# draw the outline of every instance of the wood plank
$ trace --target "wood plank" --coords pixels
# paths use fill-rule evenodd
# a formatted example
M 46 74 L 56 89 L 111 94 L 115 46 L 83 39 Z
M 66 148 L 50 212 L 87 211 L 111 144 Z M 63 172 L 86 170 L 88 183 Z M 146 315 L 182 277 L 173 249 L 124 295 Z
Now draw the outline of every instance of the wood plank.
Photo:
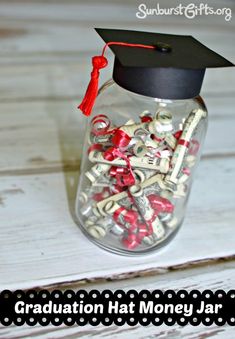
M 83 3 L 47 3 L 43 2 L 31 3 L 12 3 L 10 7 L 8 3 L 0 3 L 1 8 L 0 41 L 0 61 L 5 63 L 13 61 L 17 62 L 16 58 L 20 57 L 21 63 L 26 56 L 36 57 L 40 54 L 55 59 L 57 53 L 59 58 L 71 53 L 77 58 L 78 52 L 86 50 L 95 51 L 101 47 L 102 43 L 93 30 L 94 26 L 120 27 L 130 29 L 139 29 L 140 25 L 142 30 L 156 30 L 156 19 L 158 24 L 157 30 L 161 32 L 185 34 L 189 32 L 204 43 L 221 53 L 228 58 L 234 58 L 234 44 L 229 43 L 233 40 L 233 34 L 234 20 L 227 22 L 220 16 L 199 16 L 193 20 L 188 19 L 180 16 L 165 16 L 151 17 L 145 20 L 137 20 L 135 16 L 137 6 L 129 1 L 125 4 L 121 3 L 110 4 L 104 3 L 95 4 Z M 223 7 L 228 7 L 234 10 L 234 4 L 229 1 L 223 2 Z M 221 3 L 217 1 L 212 6 L 221 8 Z M 83 39 L 84 35 L 88 38 Z
M 40 172 L 43 168 L 56 171 L 64 169 L 68 169 L 79 168 L 79 160 L 81 153 L 81 143 L 83 130 L 75 102 L 70 103 L 66 102 L 50 103 L 39 102 L 39 103 L 16 104 L 10 105 L 4 104 L 1 108 L 1 120 L 0 147 L 2 154 L 0 161 L 0 165 L 2 173 L 9 174 L 11 170 L 17 170 L 19 171 L 32 169 L 36 169 Z
M 48 100 L 52 101 L 75 100 L 80 100 L 86 89 L 89 79 L 91 68 L 91 61 L 92 54 L 88 53 L 86 57 L 82 56 L 77 57 L 76 61 L 68 63 L 63 63 L 60 59 L 57 63 L 53 58 L 52 63 L 44 64 L 16 65 L 6 66 L 0 65 L 1 76 L 0 81 L 0 103 L 40 101 Z M 219 97 L 225 100 L 234 97 L 235 89 L 235 83 L 234 70 L 227 68 L 221 69 L 208 69 L 206 73 L 202 89 L 202 95 L 206 101 L 213 98 L 218 101 Z M 102 70 L 100 84 L 112 77 L 112 57 L 110 53 L 109 57 L 110 63 L 110 67 Z
M 34 337 L 46 338 L 94 338 L 98 338 L 109 337 L 125 339 L 128 334 L 128 338 L 149 338 L 153 337 L 166 338 L 205 338 L 209 337 L 222 338 L 234 338 L 234 331 L 233 327 L 227 326 L 218 327 L 214 325 L 208 327 L 203 325 L 193 327 L 189 325 L 184 327 L 176 325 L 172 326 L 161 325 L 160 327 L 152 326 L 142 327 L 138 325 L 133 327 L 125 326 L 118 327 L 114 325 L 108 327 L 100 326 L 93 327 L 89 325 L 82 327 L 75 326 L 71 327 L 67 327 L 62 325 L 58 328 L 54 326 L 49 325 L 45 328 L 38 325 L 33 327 L 25 326 L 18 327 L 13 325 L 10 327 L 0 328 L 0 334 L 4 339 Z M 116 290 L 120 288 L 124 290 L 133 289 L 138 291 L 144 288 L 151 291 L 157 288 L 163 290 L 175 288 L 175 290 L 184 289 L 189 290 L 194 289 L 203 290 L 208 288 L 214 291 L 219 289 L 228 290 L 234 288 L 235 280 L 235 262 L 230 262 L 210 266 L 171 272 L 166 274 L 161 274 L 156 276 L 109 282 L 105 282 L 98 284 L 91 284 L 83 286 L 72 285 L 67 287 L 76 291 L 80 288 L 87 290 L 97 289 L 100 291 L 106 289 Z
M 235 168 L 234 158 L 228 159 L 210 159 L 210 161 L 203 161 L 196 177 L 186 219 L 182 229 L 171 244 L 157 253 L 147 256 L 135 258 L 128 258 L 107 253 L 89 242 L 80 232 L 73 220 L 70 211 L 73 213 L 74 200 L 76 191 L 77 173 L 34 175 L 11 177 L 2 177 L 0 185 L 1 207 L 0 222 L 1 256 L 0 279 L 1 283 L 0 288 L 26 288 L 38 286 L 84 280 L 91 280 L 111 277 L 114 279 L 122 277 L 135 276 L 144 271 L 151 273 L 160 272 L 172 266 L 185 265 L 203 260 L 212 260 L 219 257 L 224 258 L 234 256 L 234 246 L 235 236 L 233 230 L 233 221 L 235 217 L 234 200 L 234 184 L 233 175 Z M 99 266 L 97 269 L 97 258 L 99 258 Z M 115 259 L 115 267 L 112 266 Z

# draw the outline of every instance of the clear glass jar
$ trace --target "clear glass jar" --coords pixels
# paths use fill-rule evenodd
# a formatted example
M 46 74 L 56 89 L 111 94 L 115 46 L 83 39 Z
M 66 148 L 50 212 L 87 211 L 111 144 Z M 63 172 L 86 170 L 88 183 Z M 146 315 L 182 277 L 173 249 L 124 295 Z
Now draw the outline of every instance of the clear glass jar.
M 201 96 L 185 100 L 166 100 L 139 95 L 126 90 L 111 80 L 104 84 L 101 88 L 91 117 L 87 119 L 87 124 L 76 204 L 76 215 L 80 226 L 89 239 L 105 249 L 121 254 L 133 255 L 147 253 L 164 245 L 176 234 L 182 224 L 196 166 L 199 160 L 203 143 L 207 128 L 207 111 Z

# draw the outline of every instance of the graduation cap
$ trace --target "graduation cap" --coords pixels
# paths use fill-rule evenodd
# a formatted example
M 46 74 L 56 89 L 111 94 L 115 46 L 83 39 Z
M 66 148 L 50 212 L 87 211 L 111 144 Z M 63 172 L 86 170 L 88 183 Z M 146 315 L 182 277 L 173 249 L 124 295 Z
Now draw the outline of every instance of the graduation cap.
M 234 65 L 223 57 L 211 50 L 191 36 L 153 33 L 140 31 L 95 28 L 97 32 L 106 43 L 101 56 L 93 57 L 93 70 L 91 74 L 91 80 L 82 104 L 79 107 L 85 115 L 90 115 L 98 89 L 98 85 L 99 69 L 107 66 L 107 59 L 103 56 L 107 45 L 113 51 L 115 58 L 113 72 L 113 80 L 122 87 L 128 90 L 145 96 L 166 99 L 188 99 L 197 96 L 200 92 L 206 68 L 228 67 Z

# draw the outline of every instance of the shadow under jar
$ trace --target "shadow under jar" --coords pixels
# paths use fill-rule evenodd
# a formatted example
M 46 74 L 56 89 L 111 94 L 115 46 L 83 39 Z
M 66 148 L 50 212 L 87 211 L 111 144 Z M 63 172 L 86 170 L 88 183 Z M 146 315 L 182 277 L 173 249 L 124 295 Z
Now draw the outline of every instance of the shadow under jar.
M 133 93 L 117 85 L 114 81 L 110 80 L 103 85 L 99 92 L 94 110 L 87 122 L 87 128 L 84 144 L 80 178 L 76 203 L 76 215 L 83 231 L 96 244 L 112 252 L 123 254 L 143 254 L 161 247 L 167 243 L 176 233 L 182 224 L 185 215 L 185 211 L 191 188 L 194 172 L 199 160 L 203 143 L 207 128 L 207 112 L 204 102 L 200 96 L 191 99 L 181 100 L 168 100 L 149 97 Z

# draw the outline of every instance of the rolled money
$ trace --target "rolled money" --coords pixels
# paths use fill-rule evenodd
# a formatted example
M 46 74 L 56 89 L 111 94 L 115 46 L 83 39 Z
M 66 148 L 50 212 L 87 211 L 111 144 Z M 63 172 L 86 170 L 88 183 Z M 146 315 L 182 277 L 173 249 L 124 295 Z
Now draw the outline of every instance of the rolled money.
M 154 176 L 156 175 L 156 171 L 154 170 L 145 169 L 144 171 L 143 171 L 145 176 L 145 180 L 149 179 Z
M 110 228 L 110 232 L 114 234 L 115 235 L 119 236 L 123 235 L 126 231 L 122 226 L 115 223 L 111 229 Z
M 144 156 L 148 153 L 148 149 L 145 144 L 141 141 L 140 141 L 136 143 L 133 148 L 133 153 L 136 154 L 134 155 L 138 157 L 142 157 Z
M 147 223 L 147 224 L 152 226 L 153 232 L 155 236 L 159 239 L 160 238 L 165 234 L 165 231 L 163 226 L 157 216 L 156 216 L 154 220 L 152 220 L 154 216 L 154 211 L 148 199 L 140 185 L 135 185 L 129 188 L 129 190 L 135 201 L 137 207 L 142 217 Z
M 83 205 L 80 209 L 80 211 L 83 216 L 87 216 L 92 212 L 92 208 L 94 203 L 93 201 L 88 201 L 87 203 Z
M 137 130 L 146 130 L 150 132 L 151 134 L 154 130 L 153 120 L 152 122 L 137 123 L 130 125 L 123 125 L 120 129 L 125 132 L 128 136 L 133 137 L 135 134 Z
M 128 198 L 128 193 L 125 191 L 118 193 L 111 196 L 97 203 L 95 208 L 93 210 L 94 214 L 104 215 L 105 217 L 106 213 L 104 210 L 105 205 L 109 202 L 111 201 L 118 202 L 122 201 L 122 203 L 125 198 Z M 130 205 L 130 200 L 129 203 Z
M 172 113 L 168 110 L 164 109 L 160 109 L 156 112 L 155 117 L 155 119 L 161 123 L 161 124 L 166 125 L 171 125 L 172 123 Z
M 154 139 L 152 139 L 150 134 L 149 134 L 145 136 L 144 139 L 144 143 L 146 147 L 151 147 L 155 149 L 159 147 L 160 143 L 161 142 Z
M 154 158 L 144 157 L 140 158 L 135 156 L 133 156 L 129 158 L 131 167 L 133 168 L 152 169 L 158 171 L 162 173 L 167 173 L 169 169 L 169 159 L 165 158 L 162 159 L 158 158 Z M 122 159 L 118 158 L 111 161 L 104 159 L 103 154 L 102 152 L 96 150 L 89 152 L 89 160 L 92 162 L 104 164 L 108 164 L 118 166 L 122 166 L 126 167 L 126 161 Z
M 89 220 L 88 218 L 85 222 L 85 226 L 88 227 L 96 225 L 106 229 L 106 230 L 110 229 L 113 225 L 113 221 L 112 218 L 108 217 L 104 217 L 98 218 L 95 216 L 89 216 Z
M 134 133 L 134 137 L 131 138 L 139 138 L 144 141 L 147 136 L 149 135 L 149 131 L 143 128 L 138 128 L 140 129 L 136 129 Z
M 193 155 L 188 155 L 185 157 L 185 161 L 188 167 L 190 167 L 190 168 L 194 166 L 196 162 L 196 157 Z
M 171 191 L 167 189 L 168 190 L 164 190 L 160 191 L 160 196 L 169 200 L 170 199 L 173 197 L 173 191 Z
M 102 144 L 110 142 L 110 141 L 112 134 L 97 135 L 91 134 L 90 134 L 88 142 L 90 143 L 88 144 Z
M 189 175 L 187 174 L 183 174 L 179 177 L 178 182 L 178 184 L 184 183 L 189 179 Z
M 93 207 L 92 211 L 95 216 L 99 218 L 99 217 L 104 216 L 106 216 L 106 213 L 102 211 L 104 210 L 98 208 L 97 206 L 98 204 L 94 207 Z
M 155 194 L 157 193 L 161 195 L 162 197 L 162 193 L 163 191 L 164 193 L 165 189 L 163 190 L 159 184 L 158 182 L 157 182 L 152 185 L 145 188 L 144 187 L 144 192 L 146 195 L 147 196 L 151 194 Z M 168 190 L 166 190 L 167 193 L 165 195 L 169 196 L 167 197 L 171 197 L 173 196 L 173 192 L 172 192 Z
M 109 187 L 115 180 L 109 176 L 105 175 L 107 174 L 105 172 L 103 175 L 98 178 L 97 179 L 92 185 L 92 187 L 96 187 L 94 186 L 100 187 L 98 186 L 102 187 L 107 186 Z
M 95 222 L 94 220 L 87 219 L 85 222 L 85 226 L 88 227 L 92 226 L 96 223 Z
M 109 201 L 108 201 L 104 207 L 104 210 L 107 214 L 112 215 L 113 215 L 113 213 L 121 207 L 118 203 L 112 200 L 111 200 Z
M 165 222 L 166 226 L 172 229 L 176 227 L 178 223 L 178 220 L 174 215 L 171 219 Z
M 155 241 L 153 236 L 151 235 L 149 236 L 147 236 L 142 239 L 142 243 L 143 243 L 148 246 L 149 246 L 153 245 Z
M 172 219 L 172 215 L 174 214 L 171 213 L 159 213 L 158 216 L 162 223 L 163 221 L 164 223 L 171 220 Z
M 141 186 L 139 185 L 134 185 L 129 188 L 129 191 L 135 201 L 137 207 L 141 215 L 145 221 L 150 221 L 152 218 L 154 214 L 154 210 L 152 208 L 150 203 Z
M 163 237 L 165 233 L 165 230 L 159 218 L 157 216 L 154 221 L 152 223 L 153 233 L 156 238 L 159 239 Z
M 144 182 L 144 181 L 146 178 L 145 172 L 147 171 L 142 171 L 138 169 L 134 169 L 136 170 L 133 170 L 134 176 L 135 174 L 135 179 L 136 183 L 139 183 Z
M 181 183 L 176 186 L 176 190 L 173 193 L 173 197 L 176 198 L 181 198 L 185 196 L 186 196 L 186 190 L 187 186 L 185 184 Z
M 161 196 L 168 199 L 172 197 L 173 195 L 173 194 L 163 180 L 163 176 L 159 174 L 153 176 L 146 180 L 141 184 L 142 189 L 143 188 L 146 195 L 154 194 L 159 193 L 160 195 Z
M 102 227 L 98 225 L 92 225 L 87 228 L 87 232 L 93 237 L 97 239 L 103 238 L 105 236 L 107 232 L 106 232 L 105 228 Z
M 104 209 L 106 213 L 112 216 L 116 211 L 122 207 L 117 202 L 113 201 L 110 201 L 105 205 Z M 123 225 L 123 227 L 129 228 L 130 226 L 130 224 L 125 220 L 125 216 L 127 212 L 127 210 L 125 209 L 118 214 L 118 219 L 114 220 Z
M 109 183 L 107 182 L 94 182 L 92 186 L 93 187 L 101 187 L 105 188 L 106 187 L 110 187 L 110 181 Z
M 84 192 L 82 192 L 79 197 L 78 200 L 83 204 L 87 202 L 88 200 L 88 195 Z
M 184 143 L 189 143 L 193 134 L 202 118 L 206 117 L 205 116 L 205 112 L 201 109 L 197 109 L 192 111 L 187 118 L 184 123 L 182 134 L 174 152 L 173 156 L 171 160 L 171 168 L 165 179 L 166 183 L 175 183 L 175 185 L 178 181 L 178 177 L 182 167 L 184 160 L 186 154 L 188 149 L 187 145 L 183 145 L 179 143 L 180 139 L 184 141 Z
M 170 133 L 171 131 L 172 133 L 173 128 L 172 124 L 162 124 L 158 121 L 155 121 L 154 125 L 155 131 L 154 129 L 155 134 L 159 137 L 164 137 L 165 135 Z
M 170 146 L 171 149 L 172 147 L 173 151 L 176 147 L 177 143 L 177 139 L 171 134 L 167 134 L 164 139 L 165 143 Z
M 152 176 L 144 181 L 141 185 L 142 188 L 144 188 L 154 185 L 156 183 L 158 184 L 161 189 L 167 189 L 167 187 L 164 181 L 163 180 L 163 175 L 159 174 L 155 174 L 157 175 Z
M 93 215 L 88 217 L 90 218 L 86 220 L 94 223 L 93 224 L 96 222 L 97 222 L 97 220 L 99 220 L 96 216 Z
M 103 164 L 97 163 L 97 164 L 93 166 L 90 170 L 85 173 L 86 177 L 93 183 L 102 175 L 106 173 L 110 168 L 111 166 L 107 164 Z
M 104 207 L 108 202 L 114 200 L 112 201 L 118 202 L 123 206 L 125 206 L 125 201 L 128 207 L 130 204 L 129 196 L 127 191 L 123 191 L 123 192 L 118 193 L 111 196 L 101 201 L 96 204 L 96 208 L 93 209 L 95 214 L 96 213 L 100 213 L 97 215 L 106 215 L 104 211 L 103 212 Z M 144 181 L 145 182 L 140 183 L 141 188 L 145 189 L 146 188 L 151 186 L 155 184 L 158 184 L 159 189 L 168 191 L 168 188 L 163 180 L 163 176 L 161 174 L 157 174 L 157 175 L 152 176 Z M 156 189 L 155 192 L 156 194 Z

